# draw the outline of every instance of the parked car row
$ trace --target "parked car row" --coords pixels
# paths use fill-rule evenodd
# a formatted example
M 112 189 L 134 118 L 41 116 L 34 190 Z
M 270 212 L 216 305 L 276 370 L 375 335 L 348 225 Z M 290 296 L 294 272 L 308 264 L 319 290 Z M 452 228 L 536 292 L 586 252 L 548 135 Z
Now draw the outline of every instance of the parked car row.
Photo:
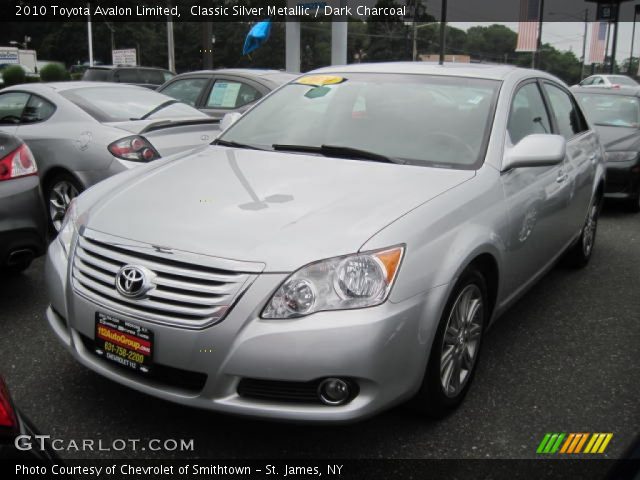
M 617 151 L 640 150 L 635 144 L 600 143 L 602 122 L 637 131 L 637 117 L 612 118 L 622 109 L 607 102 L 632 101 L 618 93 L 603 101 L 595 89 L 573 93 L 558 79 L 544 72 L 501 66 L 394 63 L 329 67 L 299 77 L 272 71 L 197 72 L 173 78 L 158 92 L 127 84 L 80 82 L 12 87 L 0 93 L 0 129 L 24 138 L 38 164 L 51 227 L 59 232 L 49 247 L 45 273 L 52 303 L 45 314 L 52 331 L 79 363 L 119 383 L 166 400 L 217 411 L 290 420 L 340 422 L 360 419 L 407 400 L 431 416 L 444 416 L 462 402 L 471 384 L 487 328 L 558 261 L 584 268 L 593 254 L 601 202 L 613 189 L 604 180 Z

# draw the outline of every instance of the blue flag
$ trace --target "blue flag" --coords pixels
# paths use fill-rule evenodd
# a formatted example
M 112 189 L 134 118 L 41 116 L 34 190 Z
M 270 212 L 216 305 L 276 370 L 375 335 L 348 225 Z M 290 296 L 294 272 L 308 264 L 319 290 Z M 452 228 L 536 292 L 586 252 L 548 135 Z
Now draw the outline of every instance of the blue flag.
M 243 55 L 247 55 L 260 47 L 269 38 L 271 27 L 271 20 L 265 20 L 254 25 L 246 37 L 243 49 Z

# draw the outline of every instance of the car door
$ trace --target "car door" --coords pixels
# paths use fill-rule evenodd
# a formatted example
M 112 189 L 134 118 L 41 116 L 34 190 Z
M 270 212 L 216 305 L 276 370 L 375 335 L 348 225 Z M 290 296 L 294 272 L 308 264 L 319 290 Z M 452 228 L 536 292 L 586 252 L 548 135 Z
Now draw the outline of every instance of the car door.
M 558 134 L 564 136 L 567 141 L 567 149 L 563 168 L 567 179 L 568 205 L 566 223 L 565 241 L 569 242 L 580 232 L 585 220 L 591 200 L 596 163 L 601 152 L 599 148 L 596 134 L 590 130 L 584 116 L 572 94 L 559 84 L 544 80 L 543 89 L 549 101 L 552 115 Z
M 509 222 L 508 244 L 507 249 L 509 258 L 506 263 L 505 282 L 508 296 L 513 295 L 523 288 L 556 257 L 562 246 L 563 236 L 559 231 L 566 216 L 567 197 L 562 165 L 516 168 L 502 172 L 501 179 L 508 208 Z M 534 78 L 518 86 L 513 96 L 509 114 L 507 138 L 505 148 L 505 155 L 527 135 L 553 133 L 553 126 L 549 109 L 538 82 Z
M 12 135 L 16 134 L 17 129 L 22 117 L 22 113 L 26 106 L 30 96 L 28 93 L 16 91 L 10 91 L 8 92 L 0 93 L 0 132 Z
M 189 78 L 176 79 L 161 89 L 159 92 L 181 101 L 198 109 L 199 101 L 210 81 L 210 78 L 206 77 L 191 77 Z
M 201 109 L 203 112 L 215 118 L 222 118 L 226 113 L 235 112 L 245 112 L 250 106 L 267 93 L 266 88 L 250 80 L 220 76 L 216 77 L 210 89 L 205 96 L 203 105 Z

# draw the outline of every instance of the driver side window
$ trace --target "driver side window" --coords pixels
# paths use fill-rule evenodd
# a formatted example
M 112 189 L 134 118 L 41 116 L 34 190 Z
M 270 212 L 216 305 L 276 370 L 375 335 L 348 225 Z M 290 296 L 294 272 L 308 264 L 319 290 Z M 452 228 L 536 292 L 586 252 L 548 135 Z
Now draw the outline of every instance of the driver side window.
M 20 92 L 8 92 L 0 95 L 0 124 L 5 125 L 12 125 L 19 124 L 25 107 L 29 99 L 29 94 Z
M 520 88 L 514 97 L 510 112 L 508 124 L 508 131 L 512 144 L 515 145 L 526 136 L 533 134 L 538 134 L 551 133 L 549 116 L 537 83 L 528 83 Z

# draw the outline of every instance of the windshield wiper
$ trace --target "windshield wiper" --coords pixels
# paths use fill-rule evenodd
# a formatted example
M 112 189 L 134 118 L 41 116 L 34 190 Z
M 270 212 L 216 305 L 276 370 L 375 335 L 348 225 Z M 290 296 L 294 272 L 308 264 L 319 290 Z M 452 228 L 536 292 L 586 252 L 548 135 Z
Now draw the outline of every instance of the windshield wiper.
M 315 153 L 327 156 L 331 156 L 355 159 L 359 159 L 378 162 L 400 164 L 405 162 L 381 154 L 361 149 L 344 146 L 332 145 L 311 146 L 299 145 L 274 144 L 272 147 L 275 151 L 286 151 L 306 153 Z
M 266 150 L 264 149 L 253 145 L 241 143 L 233 141 L 229 141 L 220 139 L 217 139 L 212 142 L 212 145 L 217 145 L 229 147 L 246 149 L 259 150 Z
M 163 109 L 171 105 L 178 103 L 180 103 L 180 101 L 175 99 L 173 99 L 162 103 L 141 117 L 139 118 L 133 118 L 130 120 L 145 120 L 149 118 L 151 116 Z

